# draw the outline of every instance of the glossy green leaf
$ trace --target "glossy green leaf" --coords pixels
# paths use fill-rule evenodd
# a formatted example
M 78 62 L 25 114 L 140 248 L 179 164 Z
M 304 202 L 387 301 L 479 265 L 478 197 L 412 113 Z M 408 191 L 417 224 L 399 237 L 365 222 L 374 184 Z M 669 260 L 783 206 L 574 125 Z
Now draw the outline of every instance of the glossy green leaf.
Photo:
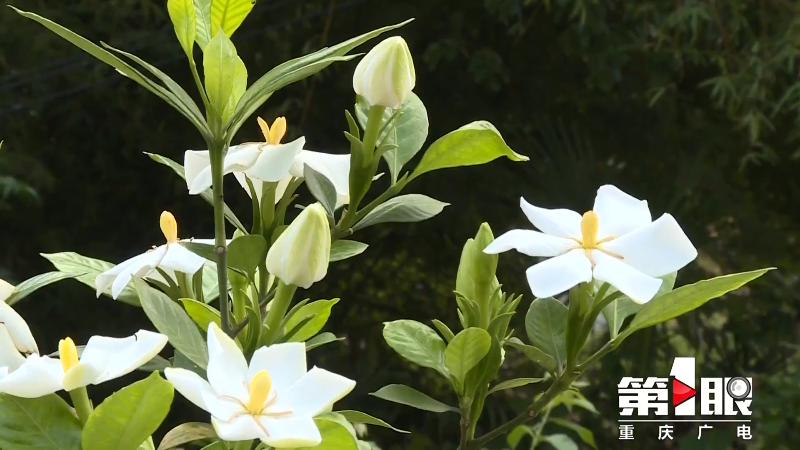
M 437 413 L 452 412 L 458 412 L 458 409 L 447 405 L 436 400 L 417 390 L 407 386 L 398 384 L 392 384 L 384 387 L 375 392 L 370 394 L 381 399 L 413 407 L 418 409 Z
M 436 140 L 426 151 L 422 159 L 413 172 L 410 178 L 415 178 L 425 173 L 435 170 L 462 166 L 481 165 L 503 156 L 513 161 L 528 161 L 528 157 L 516 153 L 507 145 L 498 131 L 491 123 L 484 121 L 477 121 L 466 125 Z
M 347 421 L 354 423 L 359 423 L 387 428 L 400 433 L 409 433 L 409 431 L 399 429 L 380 419 L 359 411 L 349 410 L 338 411 Z
M 203 52 L 203 65 L 205 78 L 204 82 L 206 91 L 211 107 L 215 110 L 219 117 L 222 117 L 233 91 L 239 59 L 235 47 L 226 34 L 217 32 L 212 29 L 216 34 L 208 43 Z
M 561 418 L 550 418 L 551 422 L 558 425 L 571 430 L 575 432 L 581 439 L 585 443 L 595 449 L 597 449 L 596 441 L 593 434 L 591 430 L 580 425 Z
M 637 303 L 626 296 L 622 296 L 603 308 L 602 312 L 608 324 L 610 335 L 612 339 L 617 336 L 626 318 L 634 314 L 640 310 L 643 305 Z M 662 278 L 662 284 L 654 298 L 658 297 L 672 291 L 676 279 L 677 271 L 660 278 Z M 605 295 L 609 295 L 617 291 L 614 287 L 610 287 Z
M 55 394 L 33 399 L 27 399 L 15 397 L 5 394 L 0 394 L 0 448 L 4 449 L 25 450 L 81 450 L 81 422 L 76 418 L 72 409 L 65 401 Z
M 345 240 L 342 239 L 334 241 L 331 245 L 330 256 L 330 262 L 340 261 L 346 259 L 356 256 L 364 252 L 368 248 L 368 244 L 350 240 Z
M 303 447 L 298 450 L 358 450 L 356 439 L 345 426 L 335 421 L 322 418 L 315 418 L 315 422 L 322 438 L 322 444 L 312 447 Z
M 552 374 L 556 373 L 557 369 L 557 362 L 554 358 L 537 347 L 525 344 L 516 338 L 512 338 L 505 343 L 510 346 L 522 352 L 531 360 L 539 365 Z
M 266 257 L 267 247 L 267 241 L 260 235 L 245 235 L 233 239 L 228 246 L 228 256 L 227 263 L 229 268 L 237 270 L 246 274 L 250 280 L 255 280 L 255 270 L 259 263 L 262 263 Z
M 434 326 L 441 334 L 444 338 L 448 344 L 454 338 L 454 334 L 448 326 L 442 322 L 437 319 L 433 319 L 432 322 Z
M 517 378 L 515 379 L 507 380 L 499 383 L 494 386 L 489 390 L 489 394 L 505 390 L 513 389 L 519 387 L 544 381 L 544 378 Z
M 183 305 L 186 312 L 201 330 L 207 330 L 210 323 L 214 322 L 221 327 L 221 323 L 220 312 L 211 306 L 193 299 L 185 298 L 181 298 L 180 301 Z
M 303 177 L 309 190 L 316 200 L 317 199 L 327 212 L 328 216 L 333 217 L 336 205 L 337 195 L 334 185 L 329 179 L 306 164 L 303 169 Z
M 289 318 L 284 328 L 285 332 L 293 329 L 305 321 L 289 340 L 291 342 L 303 342 L 309 339 L 318 333 L 324 326 L 327 322 L 330 316 L 332 307 L 339 302 L 338 298 L 328 300 L 319 300 L 305 305 Z M 305 319 L 311 319 L 306 322 Z
M 193 2 L 192 0 L 168 0 L 167 5 L 167 10 L 178 40 L 182 48 L 189 58 L 192 58 L 192 52 L 196 35 L 196 15 Z
M 493 316 L 494 306 L 490 302 L 497 291 L 499 284 L 495 275 L 498 262 L 498 255 L 489 255 L 482 251 L 495 239 L 488 223 L 482 223 L 475 237 L 467 240 L 462 250 L 456 278 L 456 290 L 477 304 L 479 308 L 479 320 L 482 327 L 488 327 L 489 319 Z
M 235 110 L 236 106 L 243 95 L 246 91 L 248 74 L 247 69 L 242 59 L 236 56 L 235 71 L 233 77 L 233 83 L 231 93 L 224 108 L 222 116 L 222 122 L 225 123 L 230 119 Z
M 532 427 L 524 425 L 519 425 L 512 430 L 506 437 L 506 441 L 510 448 L 510 450 L 516 450 L 519 444 L 527 435 L 532 437 L 536 435 L 533 430 Z
M 412 320 L 398 320 L 384 323 L 383 336 L 389 346 L 404 358 L 423 367 L 433 368 L 446 377 L 450 376 L 445 361 L 445 353 L 447 346 L 435 331 L 426 325 Z
M 375 208 L 353 227 L 354 231 L 362 229 L 375 224 L 395 222 L 417 222 L 425 220 L 435 216 L 441 212 L 448 204 L 420 194 L 408 194 L 393 198 Z
M 205 49 L 206 45 L 210 41 L 212 36 L 211 19 L 211 0 L 193 0 L 196 22 L 196 34 L 195 39 L 201 49 Z
M 629 326 L 615 340 L 615 346 L 635 331 L 643 329 L 682 315 L 701 306 L 710 300 L 721 296 L 729 292 L 737 289 L 749 282 L 763 275 L 773 268 L 767 268 L 746 272 L 721 276 L 681 287 L 654 299 L 644 305 L 641 310 L 637 313 Z
M 579 450 L 578 446 L 569 436 L 562 434 L 555 434 L 553 435 L 544 436 L 543 440 L 551 445 L 557 450 Z
M 98 275 L 114 267 L 114 264 L 97 259 L 86 257 L 74 252 L 61 252 L 63 253 L 40 254 L 52 263 L 58 271 L 68 274 L 72 277 L 95 290 L 95 280 Z M 116 300 L 136 306 L 140 305 L 138 296 L 130 283 L 122 291 Z M 103 291 L 103 295 L 111 296 L 110 287 Z
M 554 358 L 559 369 L 566 361 L 566 352 L 565 333 L 567 322 L 568 308 L 557 300 L 551 297 L 537 298 L 532 302 L 525 319 L 526 332 L 531 344 Z
M 345 338 L 336 337 L 333 333 L 328 332 L 324 332 L 317 335 L 310 339 L 306 343 L 306 351 L 309 351 L 313 349 L 329 343 L 345 340 Z
M 199 440 L 210 439 L 216 438 L 216 434 L 213 428 L 210 424 L 197 422 L 192 422 L 179 425 L 168 432 L 163 438 L 158 446 L 158 450 L 168 450 L 189 443 Z
M 204 370 L 207 366 L 208 360 L 207 346 L 195 324 L 185 311 L 175 302 L 161 292 L 152 288 L 140 279 L 134 278 L 133 282 L 145 313 L 159 332 L 167 336 L 171 345 Z
M 488 354 L 492 344 L 491 336 L 485 330 L 473 327 L 460 331 L 447 346 L 445 352 L 445 364 L 450 373 L 460 385 L 463 385 L 470 370 L 479 364 L 484 357 Z
M 75 272 L 72 273 L 68 272 L 54 271 L 37 275 L 19 283 L 9 297 L 4 301 L 9 305 L 13 305 L 39 289 L 62 280 L 79 277 L 84 274 Z
M 211 27 L 212 37 L 221 28 L 226 35 L 230 37 L 238 28 L 253 8 L 255 0 L 212 0 L 210 17 L 211 19 Z
M 174 395 L 174 390 L 172 384 L 160 376 L 159 372 L 155 372 L 148 377 L 123 388 L 104 400 L 92 413 L 83 429 L 82 440 L 84 450 L 137 450 L 140 444 L 149 438 L 157 429 L 168 414 Z
M 145 152 L 151 159 L 170 168 L 183 179 L 185 180 L 185 170 L 182 165 L 169 158 L 156 154 Z M 246 231 L 246 229 L 226 203 L 224 205 L 224 213 L 227 220 L 238 229 L 242 231 Z M 212 189 L 210 188 L 199 195 L 213 207 L 213 196 Z
M 569 290 L 569 303 L 565 333 L 565 340 L 566 360 L 570 363 L 577 364 L 577 357 L 584 345 L 592 328 L 592 324 L 587 323 L 591 318 L 592 305 L 591 288 L 591 284 L 582 283 Z

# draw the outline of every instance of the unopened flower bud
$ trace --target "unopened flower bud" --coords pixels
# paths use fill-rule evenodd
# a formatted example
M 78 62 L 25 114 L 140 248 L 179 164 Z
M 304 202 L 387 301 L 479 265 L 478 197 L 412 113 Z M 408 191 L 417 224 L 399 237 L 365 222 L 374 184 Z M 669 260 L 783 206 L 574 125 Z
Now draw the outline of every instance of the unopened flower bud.
M 398 108 L 415 86 L 416 77 L 412 58 L 406 42 L 400 37 L 391 37 L 381 42 L 365 55 L 359 63 L 354 73 L 353 84 L 355 92 L 365 98 L 371 106 L 384 106 L 390 108 Z
M 283 232 L 271 247 L 267 256 L 266 263 L 268 271 L 286 284 L 307 288 L 325 277 L 329 263 L 331 241 L 331 237 L 328 219 L 325 210 L 320 203 L 315 203 L 304 209 L 298 216 Z

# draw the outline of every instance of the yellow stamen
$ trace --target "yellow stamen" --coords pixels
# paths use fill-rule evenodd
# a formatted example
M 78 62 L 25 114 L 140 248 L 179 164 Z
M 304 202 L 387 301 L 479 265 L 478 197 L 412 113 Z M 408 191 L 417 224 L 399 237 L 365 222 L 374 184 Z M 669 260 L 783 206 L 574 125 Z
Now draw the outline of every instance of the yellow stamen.
M 258 116 L 257 120 L 260 128 L 264 137 L 265 142 L 269 142 L 270 137 L 270 128 L 268 124 L 265 120 Z
M 78 364 L 79 360 L 76 346 L 71 338 L 68 337 L 59 341 L 59 355 L 64 373 L 67 373 L 70 369 Z
M 177 223 L 175 217 L 171 213 L 167 211 L 162 211 L 160 218 L 160 228 L 166 239 L 168 244 L 170 243 L 174 243 L 178 241 L 177 227 Z
M 253 415 L 257 415 L 261 413 L 272 389 L 272 382 L 271 377 L 266 370 L 261 370 L 254 376 L 250 382 L 249 393 L 249 402 L 246 409 Z
M 273 123 L 271 128 L 269 130 L 269 134 L 267 138 L 267 143 L 274 145 L 278 145 L 281 141 L 285 134 L 287 129 L 287 125 L 285 117 L 277 117 Z
M 581 221 L 582 243 L 583 248 L 588 249 L 594 248 L 598 245 L 597 236 L 599 225 L 599 220 L 597 214 L 593 211 L 590 210 L 584 214 Z

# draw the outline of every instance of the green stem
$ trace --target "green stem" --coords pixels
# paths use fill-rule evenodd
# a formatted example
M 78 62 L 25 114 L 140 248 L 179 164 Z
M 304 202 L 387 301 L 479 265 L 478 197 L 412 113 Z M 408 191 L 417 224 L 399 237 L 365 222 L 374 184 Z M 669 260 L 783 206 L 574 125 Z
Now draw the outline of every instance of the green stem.
M 461 436 L 459 445 L 458 450 L 467 450 L 468 446 L 469 438 L 470 412 L 472 400 L 467 398 L 462 398 L 460 411 L 461 417 L 460 424 Z
M 275 296 L 266 315 L 265 324 L 267 326 L 266 337 L 267 346 L 274 344 L 279 331 L 280 326 L 288 310 L 297 287 L 293 285 L 287 285 L 279 280 Z
M 229 335 L 231 334 L 230 309 L 227 288 L 228 283 L 227 276 L 227 249 L 224 210 L 223 183 L 223 163 L 225 152 L 225 144 L 215 143 L 210 150 L 213 194 L 215 237 L 215 253 L 217 266 L 221 324 L 224 332 Z
M 497 428 L 469 442 L 469 449 L 474 450 L 481 449 L 484 445 L 492 440 L 508 433 L 517 426 L 533 419 L 543 410 L 560 394 L 569 388 L 572 383 L 578 376 L 580 372 L 569 372 L 564 374 L 553 383 L 548 390 L 525 410 L 520 414 Z
M 235 444 L 233 450 L 250 450 L 252 447 L 253 441 L 240 441 Z
M 615 340 L 612 339 L 608 342 L 596 352 L 576 367 L 576 371 L 581 371 L 585 370 L 588 366 L 592 364 L 610 352 L 614 349 Z
M 534 450 L 539 443 L 545 426 L 549 418 L 552 408 L 548 406 L 545 410 L 541 424 L 541 425 L 537 430 L 536 434 L 533 436 L 533 440 L 530 448 Z
M 189 62 L 193 77 L 199 93 L 203 102 L 206 112 L 209 108 L 209 101 L 202 83 L 199 76 L 196 64 L 192 55 L 187 55 L 189 59 Z
M 386 107 L 377 105 L 375 106 L 371 106 L 368 115 L 367 125 L 365 130 L 364 137 L 362 141 L 364 154 L 363 166 L 368 167 L 371 165 L 375 147 L 382 127 L 383 115 Z
M 93 411 L 91 400 L 89 399 L 86 387 L 81 387 L 68 392 L 78 417 L 82 424 L 85 425 Z

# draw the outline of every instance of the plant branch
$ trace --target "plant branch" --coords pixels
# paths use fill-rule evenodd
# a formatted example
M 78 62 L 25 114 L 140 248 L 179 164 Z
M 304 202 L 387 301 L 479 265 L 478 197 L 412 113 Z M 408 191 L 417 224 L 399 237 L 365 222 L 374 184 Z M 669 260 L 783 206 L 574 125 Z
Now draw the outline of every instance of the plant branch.
M 461 415 L 460 426 L 461 436 L 459 445 L 458 450 L 468 450 L 469 441 L 469 434 L 470 416 L 472 400 L 467 398 L 462 398 L 461 401 L 460 413 Z
M 228 283 L 227 276 L 227 249 L 224 210 L 223 183 L 223 161 L 225 153 L 225 143 L 215 142 L 210 150 L 213 194 L 215 237 L 215 247 L 214 252 L 216 257 L 220 306 L 220 314 L 222 329 L 226 334 L 231 335 L 230 309 L 227 288 Z
M 85 425 L 93 411 L 91 400 L 89 399 L 86 387 L 80 387 L 82 388 L 77 388 L 68 392 L 72 401 L 74 408 L 79 419 L 83 425 Z
M 267 326 L 266 337 L 266 342 L 268 346 L 274 344 L 279 332 L 279 328 L 285 316 L 297 287 L 293 285 L 288 285 L 279 280 L 275 295 L 271 306 L 266 315 L 265 324 Z
M 266 311 L 266 305 L 274 298 L 276 290 L 272 290 L 262 297 L 262 298 L 259 302 L 259 307 L 262 318 Z M 249 316 L 246 316 L 232 331 L 232 337 L 236 337 L 246 326 L 249 322 Z

